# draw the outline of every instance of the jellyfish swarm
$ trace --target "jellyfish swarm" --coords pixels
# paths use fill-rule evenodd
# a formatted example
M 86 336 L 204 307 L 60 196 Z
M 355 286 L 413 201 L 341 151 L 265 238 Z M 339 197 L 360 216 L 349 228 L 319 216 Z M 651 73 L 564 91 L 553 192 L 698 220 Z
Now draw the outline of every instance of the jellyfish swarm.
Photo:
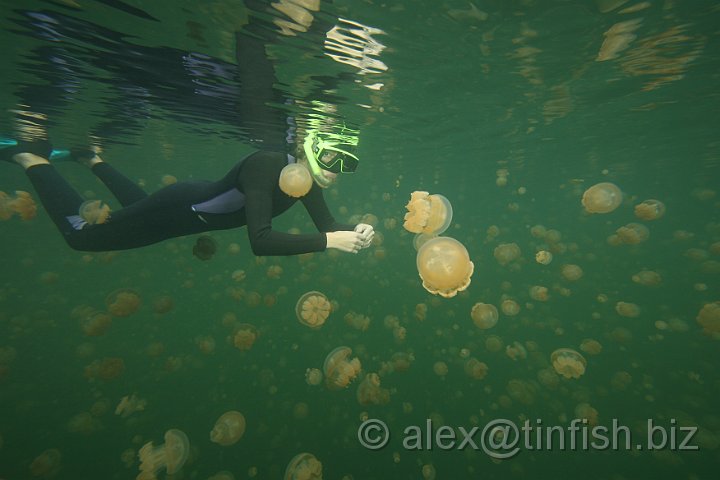
M 582 199 L 582 205 L 588 213 L 600 213 L 602 214 L 611 212 L 617 208 L 622 202 L 622 193 L 616 185 L 608 182 L 603 182 L 595 185 L 587 189 L 584 193 Z
M 165 467 L 168 475 L 176 474 L 183 466 L 187 458 L 189 450 L 189 440 L 185 433 L 176 429 L 170 429 L 164 434 L 165 444 L 155 447 L 150 441 L 142 447 L 138 454 L 140 462 L 140 473 L 135 480 L 155 480 L 159 471 Z
M 446 298 L 454 297 L 459 291 L 463 291 L 469 286 L 474 268 L 473 262 L 471 262 L 466 248 L 458 241 L 449 237 L 436 237 L 424 243 L 417 253 L 417 267 L 424 288 L 431 293 L 440 295 Z
M 193 255 L 201 260 L 206 261 L 212 258 L 212 257 L 216 252 L 217 248 L 217 244 L 215 240 L 211 237 L 206 235 L 202 235 L 197 239 L 196 243 L 193 247 Z
M 587 362 L 581 354 L 574 350 L 566 348 L 560 348 L 551 353 L 551 362 L 555 371 L 566 379 L 575 378 L 580 378 L 585 372 Z
M 310 173 L 305 166 L 297 163 L 292 163 L 284 167 L 280 173 L 279 182 L 279 186 L 282 191 L 290 197 L 297 198 L 304 196 L 309 192 L 312 186 L 312 178 Z
M 319 329 L 326 321 L 332 309 L 330 302 L 325 295 L 317 291 L 310 291 L 301 296 L 296 305 L 296 315 L 300 323 L 313 329 Z
M 291 459 L 283 476 L 283 480 L 322 480 L 322 465 L 312 454 L 306 453 L 300 453 Z
M 445 231 L 449 226 L 452 220 L 452 207 L 449 201 L 444 196 L 437 194 L 431 195 L 427 192 L 421 191 L 416 191 L 411 193 L 411 197 L 406 207 L 408 211 L 404 217 L 404 228 L 412 233 L 439 234 Z
M 222 446 L 229 446 L 234 444 L 241 439 L 245 431 L 246 425 L 245 417 L 239 411 L 228 411 L 219 417 L 210 433 L 210 437 L 211 441 Z
M 325 360 L 323 368 L 327 388 L 331 390 L 337 390 L 345 388 L 357 377 L 361 370 L 361 364 L 358 358 L 349 358 L 353 351 L 348 347 L 342 346 L 336 348 L 328 354 Z

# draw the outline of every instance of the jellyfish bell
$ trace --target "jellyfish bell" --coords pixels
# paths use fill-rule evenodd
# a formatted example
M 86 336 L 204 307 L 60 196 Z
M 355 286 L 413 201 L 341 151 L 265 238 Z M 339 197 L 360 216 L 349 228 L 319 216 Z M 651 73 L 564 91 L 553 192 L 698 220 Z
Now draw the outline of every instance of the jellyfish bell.
M 413 246 L 416 252 L 428 241 L 432 239 L 437 237 L 438 235 L 434 233 L 429 234 L 425 233 L 420 233 L 415 235 L 413 239 Z
M 165 444 L 154 447 L 152 442 L 146 443 L 140 450 L 138 454 L 140 462 L 140 473 L 137 478 L 139 480 L 146 480 L 155 479 L 158 472 L 164 468 L 166 469 L 168 476 L 177 473 L 182 467 L 187 459 L 189 451 L 189 439 L 185 433 L 177 429 L 170 429 L 164 434 Z
M 441 234 L 448 228 L 452 220 L 453 212 L 452 207 L 448 199 L 442 195 L 438 194 L 431 195 L 427 192 L 421 191 L 413 191 L 406 207 L 408 211 L 404 217 L 405 221 L 403 225 L 405 229 L 413 233 Z
M 446 298 L 454 297 L 457 293 L 466 289 L 470 284 L 474 266 L 469 257 L 467 249 L 458 241 L 449 237 L 436 237 L 423 244 L 418 252 L 416 261 L 419 274 L 421 278 L 423 287 L 432 294 L 440 295 Z
M 332 311 L 332 305 L 323 293 L 316 291 L 309 291 L 302 295 L 296 304 L 296 315 L 300 323 L 313 329 L 318 329 L 322 327 Z
M 649 199 L 642 202 L 634 207 L 635 216 L 639 219 L 649 221 L 659 219 L 665 214 L 666 208 L 664 204 L 661 201 L 653 199 Z
M 622 203 L 622 193 L 620 189 L 612 183 L 607 182 L 603 182 L 592 186 L 585 191 L 582 198 L 582 205 L 588 213 L 596 213 L 600 214 L 609 213 L 616 209 Z
M 293 457 L 287 466 L 282 480 L 322 480 L 322 464 L 311 453 L 301 453 Z
M 81 204 L 79 210 L 79 214 L 82 219 L 90 225 L 101 224 L 105 223 L 110 217 L 110 207 L 99 200 L 88 200 Z
M 222 446 L 231 446 L 241 439 L 245 432 L 246 426 L 246 420 L 242 413 L 232 410 L 223 414 L 219 417 L 210 433 L 210 440 Z
M 584 357 L 576 351 L 568 348 L 561 348 L 552 352 L 551 357 L 551 362 L 555 371 L 567 379 L 574 378 L 576 379 L 581 377 L 585 372 L 587 363 Z
M 307 194 L 310 190 L 312 186 L 312 177 L 308 169 L 305 165 L 298 163 L 290 163 L 282 169 L 279 179 L 279 186 L 282 191 L 289 196 L 295 198 L 299 198 Z
M 480 329 L 485 330 L 494 327 L 497 323 L 499 317 L 497 308 L 494 305 L 478 302 L 471 308 L 471 317 L 475 325 Z

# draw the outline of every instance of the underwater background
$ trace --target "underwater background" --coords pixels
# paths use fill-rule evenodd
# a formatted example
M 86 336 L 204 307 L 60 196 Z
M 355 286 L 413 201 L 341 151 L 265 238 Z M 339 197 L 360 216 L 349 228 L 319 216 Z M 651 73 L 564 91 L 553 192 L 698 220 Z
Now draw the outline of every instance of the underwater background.
M 170 476 L 161 468 L 157 478 L 320 478 L 306 471 L 292 475 L 285 466 L 303 451 L 320 461 L 325 479 L 566 478 L 569 470 L 588 479 L 715 479 L 720 465 L 720 197 L 720 3 L 700 0 L 337 1 L 306 9 L 314 25 L 287 27 L 288 12 L 313 2 L 283 1 L 263 11 L 268 23 L 282 30 L 267 51 L 276 68 L 277 113 L 302 122 L 342 123 L 360 131 L 360 167 L 324 193 L 338 222 L 374 224 L 374 245 L 354 256 L 333 251 L 290 257 L 254 257 L 244 229 L 209 232 L 217 251 L 205 261 L 192 253 L 199 236 L 179 238 L 129 252 L 86 253 L 70 250 L 40 205 L 0 221 L 0 479 L 135 478 L 139 472 L 138 450 L 149 441 L 160 446 L 168 429 L 184 431 L 190 444 L 183 470 Z M 0 39 L 2 56 L 0 136 L 47 135 L 56 148 L 101 145 L 103 158 L 151 192 L 175 181 L 219 178 L 253 149 L 254 131 L 282 127 L 255 123 L 242 112 L 244 91 L 237 79 L 236 35 L 247 22 L 248 10 L 240 1 L 3 0 Z M 580 418 L 585 429 L 617 421 L 631 430 L 634 444 L 647 436 L 648 423 L 694 429 L 693 449 L 524 449 L 501 460 L 479 448 L 405 449 L 402 430 L 430 419 L 434 427 L 481 428 L 497 419 L 565 426 Z M 463 243 L 475 268 L 469 287 L 449 299 L 427 292 L 417 272 L 415 236 L 402 227 L 412 191 L 442 194 L 452 203 L 453 219 L 445 234 Z M 363 368 L 345 389 L 312 384 L 308 369 L 323 369 L 327 354 L 347 345 Z M 121 207 L 87 169 L 73 162 L 56 162 L 56 167 L 86 198 Z M 308 291 L 321 291 L 334 305 L 323 327 L 314 330 L 298 321 L 295 303 Z M 622 190 L 622 202 L 607 214 L 590 214 L 582 201 L 585 190 L 604 181 Z M 220 415 L 236 409 L 247 421 L 243 437 L 228 447 L 212 442 L 209 435 Z M 9 198 L 24 190 L 40 203 L 22 169 L 0 161 L 0 189 Z M 365 419 L 382 419 L 392 433 L 387 445 L 377 450 L 362 447 L 357 431 Z M 297 205 L 272 223 L 280 231 L 315 231 L 305 210 Z M 567 348 L 582 356 L 575 375 L 561 375 L 552 353 Z M 498 323 L 488 328 L 470 314 L 477 303 L 495 306 Z M 650 199 L 662 202 L 662 215 L 645 214 L 635 207 Z M 340 25 L 339 44 L 328 45 L 324 26 Z M 114 414 L 124 396 L 134 408 Z M 550 264 L 535 260 L 540 251 L 552 253 Z

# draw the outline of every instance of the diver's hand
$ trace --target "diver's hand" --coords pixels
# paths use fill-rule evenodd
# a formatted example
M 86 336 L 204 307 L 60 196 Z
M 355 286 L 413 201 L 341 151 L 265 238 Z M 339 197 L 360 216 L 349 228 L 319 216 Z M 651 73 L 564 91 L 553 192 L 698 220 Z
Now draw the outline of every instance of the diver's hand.
M 364 241 L 361 234 L 353 231 L 337 231 L 333 232 L 326 232 L 327 248 L 332 248 L 351 253 L 357 253 L 363 246 Z
M 374 236 L 374 228 L 368 224 L 361 223 L 356 225 L 354 231 L 361 234 L 363 241 L 362 248 L 368 248 L 372 243 Z

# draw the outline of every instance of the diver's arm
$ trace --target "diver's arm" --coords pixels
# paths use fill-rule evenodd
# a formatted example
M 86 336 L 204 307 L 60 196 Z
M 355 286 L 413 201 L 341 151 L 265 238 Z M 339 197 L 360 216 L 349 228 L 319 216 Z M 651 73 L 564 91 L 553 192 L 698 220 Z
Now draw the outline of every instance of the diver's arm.
M 331 213 L 324 198 L 322 188 L 313 183 L 310 191 L 304 196 L 301 199 L 306 209 L 310 215 L 317 229 L 321 232 L 348 231 L 353 231 L 357 225 L 345 224 L 337 222 Z

